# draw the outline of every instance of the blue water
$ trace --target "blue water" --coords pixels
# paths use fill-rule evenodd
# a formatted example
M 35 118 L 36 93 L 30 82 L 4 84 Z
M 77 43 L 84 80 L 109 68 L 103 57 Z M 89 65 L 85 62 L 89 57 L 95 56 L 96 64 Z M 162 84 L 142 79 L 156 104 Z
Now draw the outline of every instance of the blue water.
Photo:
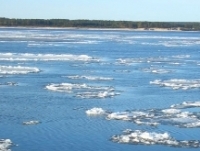
M 120 134 L 126 129 L 139 130 L 151 132 L 167 132 L 177 140 L 200 140 L 199 127 L 189 128 L 183 128 L 170 124 L 161 124 L 156 127 L 145 125 L 138 125 L 133 122 L 118 120 L 107 120 L 105 116 L 88 116 L 85 111 L 95 107 L 101 108 L 110 112 L 121 112 L 129 110 L 165 109 L 174 104 L 179 104 L 185 101 L 200 101 L 199 87 L 184 90 L 180 88 L 175 90 L 170 87 L 161 86 L 149 83 L 150 81 L 161 80 L 181 79 L 186 80 L 200 80 L 200 32 L 170 32 L 142 31 L 87 30 L 79 29 L 51 29 L 29 28 L 0 28 L 0 66 L 24 67 L 37 68 L 41 71 L 24 74 L 0 73 L 0 139 L 8 138 L 13 141 L 12 151 L 77 151 L 100 151 L 104 150 L 115 151 L 130 151 L 135 150 L 139 151 L 152 150 L 199 150 L 191 147 L 184 148 L 161 145 L 125 144 L 112 142 L 111 136 Z M 63 92 L 53 91 L 46 88 L 47 85 L 62 83 L 79 84 L 85 84 L 97 87 L 113 87 L 115 95 L 111 97 L 107 96 L 100 98 L 96 97 L 86 98 L 78 97 L 77 94 L 82 93 L 83 89 L 70 92 Z M 89 80 L 85 78 L 75 79 L 68 78 L 70 76 L 87 76 L 111 78 L 113 80 Z M 54 58 L 55 56 L 72 55 L 74 59 L 64 60 L 43 58 L 48 54 Z M 86 55 L 93 58 L 93 60 L 75 60 L 79 55 Z M 34 120 L 41 121 L 36 125 L 24 125 L 23 122 Z M 152 73 L 152 68 L 167 71 L 167 73 Z M 32 55 L 35 60 L 23 55 L 24 54 Z M 17 85 L 10 85 L 6 82 L 15 82 Z M 5 57 L 6 53 L 11 53 L 11 57 Z M 38 54 L 44 57 L 38 60 Z M 199 114 L 199 107 L 194 110 Z M 20 61 L 18 58 L 24 58 Z

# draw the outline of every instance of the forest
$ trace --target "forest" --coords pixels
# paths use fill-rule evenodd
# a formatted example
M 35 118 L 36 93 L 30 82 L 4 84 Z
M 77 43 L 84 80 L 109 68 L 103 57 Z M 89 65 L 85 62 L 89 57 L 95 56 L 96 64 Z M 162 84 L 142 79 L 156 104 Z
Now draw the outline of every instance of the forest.
M 157 22 L 137 21 L 122 21 L 102 20 L 79 20 L 59 19 L 17 19 L 3 18 L 4 17 L 0 18 L 0 26 L 15 27 L 65 27 L 84 28 L 128 28 L 133 29 L 142 28 L 147 29 L 156 28 L 175 29 L 175 31 L 178 27 L 180 30 L 189 31 L 200 31 L 200 22 Z

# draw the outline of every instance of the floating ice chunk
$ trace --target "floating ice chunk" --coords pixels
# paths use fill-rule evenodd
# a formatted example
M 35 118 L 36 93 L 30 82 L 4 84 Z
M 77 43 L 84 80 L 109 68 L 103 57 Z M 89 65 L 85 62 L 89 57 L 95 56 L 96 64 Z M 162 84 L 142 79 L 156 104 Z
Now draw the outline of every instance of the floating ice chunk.
M 177 56 L 172 56 L 173 58 L 184 59 L 186 58 L 190 58 L 190 55 L 175 55 Z
M 176 65 L 180 65 L 182 63 L 176 62 L 172 62 L 168 64 Z
M 67 78 L 72 79 L 83 79 L 95 81 L 109 81 L 114 79 L 112 78 L 103 77 L 91 76 L 81 76 L 75 75 L 77 76 L 67 76 Z
M 46 86 L 47 89 L 49 90 L 63 92 L 71 92 L 72 89 L 86 89 L 84 88 L 89 89 L 89 87 L 85 84 L 78 84 L 66 83 L 62 83 L 60 84 L 51 84 Z
M 150 84 L 154 84 L 159 85 L 163 87 L 169 87 L 173 89 L 181 89 L 185 90 L 195 88 L 200 88 L 200 79 L 194 80 L 178 79 L 173 79 L 169 80 L 158 80 L 150 81 Z
M 147 112 L 147 113 L 140 111 L 133 111 L 131 112 L 116 112 L 108 114 L 107 119 L 110 120 L 114 120 L 112 119 L 117 120 L 134 120 L 140 118 L 149 118 L 154 116 L 152 114 Z
M 77 97 L 86 98 L 109 98 L 113 97 L 117 95 L 119 95 L 119 93 L 117 93 L 110 91 L 101 91 L 97 92 L 87 92 L 77 93 L 76 97 L 77 95 Z
M 184 102 L 180 104 L 177 104 L 171 105 L 171 108 L 181 108 L 179 109 L 183 108 L 187 108 L 200 107 L 200 101 L 195 101 L 197 102 Z
M 6 82 L 4 83 L 0 83 L 0 85 L 7 86 L 16 86 L 18 84 L 15 82 Z
M 0 139 L 0 151 L 12 151 L 8 148 L 10 148 L 12 144 L 12 141 L 9 139 Z
M 178 109 L 174 108 L 170 108 L 168 109 L 161 109 L 163 110 L 157 109 L 141 110 L 133 111 L 119 112 L 115 112 L 107 114 L 106 119 L 109 120 L 120 120 L 132 122 L 136 124 L 141 125 L 156 126 L 160 124 L 165 125 L 174 125 L 180 127 L 199 127 L 200 115 L 196 113 L 193 113 L 188 111 L 184 111 L 184 112 Z
M 0 66 L 0 74 L 21 74 L 36 73 L 41 71 L 37 68 L 33 67 L 29 67 L 15 66 Z
M 46 89 L 53 91 L 61 92 L 72 93 L 77 97 L 84 98 L 106 98 L 113 97 L 117 95 L 119 95 L 119 93 L 116 93 L 114 89 L 115 88 L 110 87 L 98 86 L 91 86 L 84 84 L 78 84 L 66 83 L 62 83 L 60 84 L 51 84 L 46 86 Z
M 197 121 L 184 124 L 183 127 L 189 128 L 193 128 L 200 127 L 200 120 L 197 120 Z
M 35 125 L 40 123 L 40 121 L 34 120 L 30 121 L 23 122 L 23 125 Z
M 181 112 L 181 110 L 175 109 L 166 109 L 162 110 L 163 113 L 168 114 L 177 114 Z
M 114 112 L 116 113 L 112 113 L 107 116 L 108 121 L 109 120 L 114 120 L 112 119 L 117 120 L 131 120 L 131 118 L 129 116 L 128 112 Z
M 134 120 L 135 123 L 139 125 L 145 125 L 154 126 L 158 126 L 160 124 L 158 122 L 150 121 L 151 122 L 146 121 L 142 121 L 139 119 Z
M 144 72 L 154 73 L 157 74 L 164 74 L 172 72 L 170 70 L 162 69 L 150 68 L 146 68 L 148 69 L 143 69 Z
M 0 53 L 0 60 L 7 61 L 90 61 L 99 62 L 99 59 L 91 57 L 92 56 L 85 55 L 81 55 L 65 54 L 40 54 L 24 53 Z
M 106 111 L 101 108 L 93 108 L 91 109 L 86 111 L 86 114 L 89 115 L 101 115 L 106 114 Z
M 177 140 L 170 136 L 170 134 L 166 132 L 163 133 L 151 132 L 136 130 L 135 131 L 127 130 L 124 134 L 120 135 L 116 135 L 112 136 L 111 140 L 114 142 L 121 143 L 131 144 L 152 145 L 165 145 L 175 147 L 182 147 L 195 148 L 200 147 L 200 141 L 198 140 L 191 140 L 187 141 Z

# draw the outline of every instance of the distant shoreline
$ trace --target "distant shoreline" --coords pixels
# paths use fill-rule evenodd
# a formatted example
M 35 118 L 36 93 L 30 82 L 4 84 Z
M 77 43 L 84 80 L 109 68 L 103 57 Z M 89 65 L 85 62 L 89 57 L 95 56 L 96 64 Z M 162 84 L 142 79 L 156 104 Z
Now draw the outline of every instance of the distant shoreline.
M 58 28 L 73 29 L 90 29 L 97 30 L 123 30 L 142 31 L 200 31 L 200 22 L 158 22 L 138 21 L 122 21 L 102 20 L 78 20 L 58 19 L 19 19 L 1 18 L 0 16 L 0 27 L 12 27 L 17 28 L 15 27 L 24 28 L 50 28 L 54 29 Z
M 176 32 L 185 31 L 180 29 L 181 28 L 174 29 L 158 28 L 149 28 L 151 29 L 143 28 L 93 28 L 77 27 L 47 27 L 31 26 L 11 26 L 13 27 L 9 26 L 0 26 L 0 29 L 6 28 L 15 29 L 13 28 L 24 29 L 58 29 L 75 30 L 99 30 L 110 31 L 108 30 L 113 31 L 152 31 L 169 32 Z M 187 31 L 190 32 L 200 32 L 198 31 Z

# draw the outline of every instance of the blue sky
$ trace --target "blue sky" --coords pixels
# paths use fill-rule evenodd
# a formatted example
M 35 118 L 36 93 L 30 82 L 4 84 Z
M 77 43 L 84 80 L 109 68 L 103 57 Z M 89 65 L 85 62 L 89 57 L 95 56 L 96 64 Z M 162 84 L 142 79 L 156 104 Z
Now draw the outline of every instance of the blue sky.
M 191 21 L 200 22 L 200 0 L 0 0 L 0 17 L 15 18 L 45 19 L 74 19 L 107 20 L 117 20 L 140 21 Z

